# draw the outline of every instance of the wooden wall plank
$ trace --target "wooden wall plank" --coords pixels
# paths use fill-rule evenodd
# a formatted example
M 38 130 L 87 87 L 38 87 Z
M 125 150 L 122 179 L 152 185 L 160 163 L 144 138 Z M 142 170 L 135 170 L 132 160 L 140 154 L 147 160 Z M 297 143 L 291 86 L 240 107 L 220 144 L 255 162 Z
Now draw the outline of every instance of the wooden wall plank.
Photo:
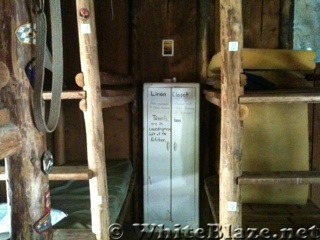
M 61 6 L 63 26 L 63 42 L 64 46 L 71 46 L 69 47 L 64 47 L 63 51 L 64 57 L 64 87 L 69 90 L 70 89 L 80 89 L 76 85 L 74 79 L 75 75 L 80 72 L 80 60 L 79 51 L 78 34 L 76 16 L 76 1 L 61 1 Z
M 167 9 L 167 1 L 159 0 L 151 0 L 139 1 L 137 0 L 133 2 L 135 12 L 133 12 L 134 24 L 134 29 L 136 38 L 134 46 L 135 61 L 135 70 L 134 75 L 138 73 L 139 77 L 138 82 L 147 82 L 162 81 L 162 79 L 166 77 L 167 65 L 165 60 L 161 54 L 162 38 L 169 38 L 167 31 L 166 33 Z
M 242 1 L 243 7 L 242 9 L 243 13 L 244 39 L 244 47 L 249 48 L 261 48 L 262 30 L 261 31 L 262 21 L 262 9 L 263 1 L 259 0 L 244 0 Z
M 171 78 L 176 76 L 177 81 L 188 82 L 193 82 L 197 81 L 196 72 L 196 47 L 197 41 L 196 37 L 197 21 L 197 0 L 190 0 L 187 2 L 184 0 L 177 0 L 173 1 L 168 1 L 167 17 L 168 15 L 167 26 L 168 37 L 174 40 L 174 56 L 167 58 L 168 62 L 168 68 L 167 77 Z
M 280 28 L 279 47 L 283 49 L 292 49 L 293 47 L 293 32 L 294 4 L 294 0 L 281 0 L 280 3 Z
M 264 48 L 279 48 L 279 33 L 280 19 L 279 15 L 280 11 L 280 0 L 263 0 L 263 6 L 261 32 L 262 30 L 261 37 L 261 47 Z
M 128 75 L 129 73 L 129 11 L 129 4 L 128 0 L 118 0 L 116 1 L 96 1 L 95 9 L 96 13 L 96 20 L 98 28 L 97 32 L 99 57 L 100 71 L 124 75 Z
M 106 146 L 106 159 L 129 159 L 130 153 L 130 138 L 131 138 L 130 133 L 130 117 L 129 112 L 130 114 L 129 104 L 124 106 L 105 109 L 103 110 L 103 114 L 105 125 L 105 138 L 107 143 Z
M 178 81 L 195 81 L 196 73 L 196 0 L 186 2 L 181 0 L 174 1 L 152 0 L 140 1 L 136 0 L 133 7 L 134 11 L 133 13 L 134 23 L 133 27 L 134 37 L 133 53 L 138 55 L 134 57 L 135 74 L 139 74 L 138 82 L 159 82 L 166 78 L 177 77 Z M 162 57 L 162 39 L 172 39 L 175 41 L 174 46 L 174 57 Z

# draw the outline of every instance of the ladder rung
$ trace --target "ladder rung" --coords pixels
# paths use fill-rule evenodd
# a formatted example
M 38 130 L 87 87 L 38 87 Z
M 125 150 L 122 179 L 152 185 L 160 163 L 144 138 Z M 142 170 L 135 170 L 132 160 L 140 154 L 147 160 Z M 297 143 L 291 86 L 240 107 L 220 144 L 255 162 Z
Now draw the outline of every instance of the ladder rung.
M 77 90 L 79 91 L 63 91 L 61 94 L 61 98 L 62 100 L 71 99 L 82 99 L 86 98 L 86 94 L 85 91 L 81 90 Z M 43 95 L 43 99 L 46 100 L 51 100 L 52 96 L 52 92 L 44 92 Z
M 135 97 L 135 93 L 132 88 L 128 90 L 102 90 L 102 108 L 106 108 L 116 106 L 120 106 L 128 103 L 132 101 Z M 81 90 L 82 91 L 65 91 L 61 93 L 61 98 L 62 100 L 81 99 L 85 99 L 86 95 L 85 91 Z M 52 92 L 44 92 L 43 95 L 43 99 L 46 100 L 51 100 L 52 96 Z
M 320 171 L 285 171 L 283 172 L 272 172 L 268 173 L 250 172 L 243 172 L 242 176 L 238 177 L 238 184 L 242 185 L 255 184 L 288 184 L 292 185 L 313 184 L 320 184 Z
M 54 181 L 59 181 L 78 180 L 88 180 L 92 178 L 93 176 L 93 172 L 86 166 L 55 166 L 52 171 L 49 175 L 49 180 Z M 0 167 L 0 181 L 2 181 L 6 180 L 5 172 L 5 168 L 4 167 Z
M 93 176 L 93 172 L 86 166 L 57 166 L 53 167 L 52 171 L 49 175 L 49 180 L 53 181 L 60 180 L 88 180 L 92 178 Z
M 247 93 L 243 96 L 241 96 L 239 100 L 241 104 L 260 103 L 320 103 L 320 91 L 316 92 L 285 92 L 287 93 L 274 91 L 275 92 L 263 93 Z

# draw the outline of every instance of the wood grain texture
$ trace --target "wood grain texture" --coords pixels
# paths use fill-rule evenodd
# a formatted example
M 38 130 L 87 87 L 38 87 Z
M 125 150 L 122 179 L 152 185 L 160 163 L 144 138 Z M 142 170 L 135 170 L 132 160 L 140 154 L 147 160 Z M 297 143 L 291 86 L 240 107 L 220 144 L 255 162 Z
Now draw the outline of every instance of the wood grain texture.
M 49 175 L 49 180 L 52 181 L 60 181 L 79 180 L 88 180 L 92 178 L 93 176 L 93 172 L 86 166 L 56 166 L 54 167 L 53 167 L 52 171 Z
M 286 103 L 290 104 L 299 103 L 320 103 L 320 93 L 315 91 L 316 92 L 305 92 L 301 91 L 300 93 L 298 92 L 288 92 L 286 93 L 274 91 L 276 92 L 270 92 L 269 94 L 268 92 L 262 93 L 250 93 L 240 97 L 239 101 L 244 104 L 257 103 Z
M 197 34 L 196 36 L 197 28 L 197 0 L 190 0 L 187 2 L 183 0 L 176 0 L 174 1 L 163 1 L 167 3 L 167 38 L 173 39 L 175 44 L 175 52 L 173 57 L 167 58 L 168 64 L 168 70 L 166 78 L 171 78 L 176 77 L 178 82 L 193 82 L 197 81 Z
M 135 0 L 133 4 L 133 55 L 134 53 L 133 65 L 135 77 L 140 82 L 162 82 L 163 79 L 176 77 L 179 82 L 191 82 L 196 80 L 196 39 L 197 1 L 193 0 L 187 2 L 182 0 L 174 1 L 153 0 L 141 1 Z M 162 39 L 170 39 L 174 40 L 174 57 L 162 57 Z
M 3 159 L 17 153 L 21 150 L 22 145 L 21 138 L 20 130 L 15 125 L 11 124 L 6 124 L 8 125 L 0 126 L 0 159 Z
M 98 50 L 99 56 L 99 63 L 101 71 L 115 74 L 128 75 L 129 73 L 129 62 L 130 58 L 129 51 L 130 46 L 129 41 L 129 10 L 130 0 L 118 0 L 113 2 L 109 1 L 96 1 L 95 6 L 97 29 Z
M 243 0 L 242 3 L 243 18 L 243 22 L 244 42 L 244 46 L 247 48 L 261 48 L 262 32 L 262 28 L 261 30 L 263 18 L 262 17 L 263 10 L 262 9 L 263 4 L 263 0 L 255 1 L 257 0 Z
M 279 43 L 279 47 L 283 49 L 292 49 L 293 47 L 293 31 L 294 5 L 294 1 L 292 0 L 281 0 L 280 3 L 280 26 L 279 33 L 280 31 Z
M 0 126 L 2 126 L 10 123 L 10 111 L 6 108 L 1 109 L 0 107 Z
M 255 184 L 287 184 L 292 185 L 315 184 L 320 184 L 320 171 L 289 171 L 285 172 L 272 172 L 268 173 L 264 172 L 265 173 L 251 172 L 243 172 L 243 174 L 239 177 L 238 178 L 238 184 L 242 185 Z
M 243 125 L 240 119 L 239 112 L 240 108 L 238 100 L 242 89 L 240 85 L 240 75 L 242 71 L 242 65 L 241 56 L 243 45 L 242 16 L 242 10 L 241 1 L 231 0 L 220 0 L 220 38 L 222 63 L 221 68 L 221 119 L 220 168 L 219 175 L 220 179 L 219 183 L 220 197 L 220 201 L 219 222 L 222 227 L 230 224 L 232 229 L 241 227 L 242 223 L 242 206 L 240 196 L 240 189 L 239 185 L 235 184 L 237 178 L 241 173 L 242 139 Z M 239 50 L 234 52 L 229 51 L 229 41 L 237 41 L 239 45 Z M 223 229 L 224 239 L 228 233 L 226 229 Z M 232 209 L 230 209 L 230 203 L 234 204 Z
M 96 238 L 94 234 L 92 233 L 90 229 L 76 229 L 78 230 L 70 229 L 56 229 L 53 231 L 53 235 L 54 239 L 63 240 L 96 240 Z
M 4 62 L 0 62 L 0 89 L 1 89 L 6 86 L 10 78 L 10 73 L 8 69 L 8 68 Z
M 53 133 L 53 138 L 54 160 L 54 164 L 58 166 L 61 165 L 65 164 L 66 159 L 65 154 L 65 116 L 63 104 L 61 104 L 60 114 L 58 123 L 54 132 Z
M 76 5 L 78 28 L 78 32 L 80 51 L 81 68 L 84 78 L 84 89 L 87 94 L 86 102 L 87 107 L 84 113 L 86 133 L 88 168 L 94 172 L 94 177 L 89 180 L 91 202 L 91 208 L 92 230 L 96 235 L 97 239 L 108 240 L 109 236 L 108 228 L 109 226 L 109 207 L 108 202 L 107 179 L 105 157 L 105 150 L 104 127 L 102 112 L 101 97 L 101 90 L 100 75 L 98 57 L 94 1 L 92 0 L 77 0 Z M 90 12 L 90 16 L 86 18 L 81 17 L 80 11 L 83 7 Z M 83 24 L 89 24 L 90 32 L 83 31 Z
M 264 48 L 279 48 L 279 37 L 280 15 L 280 0 L 263 0 L 262 12 L 261 39 L 261 47 Z
M 25 73 L 25 68 L 27 64 L 34 56 L 34 46 L 21 44 L 16 37 L 14 33 L 17 27 L 23 24 L 35 21 L 30 17 L 35 17 L 31 13 L 31 7 L 27 2 L 22 0 L 10 1 L 0 0 L 0 24 L 2 27 L 0 34 L 0 61 L 6 65 L 10 73 L 10 80 L 6 87 L 1 90 L 0 95 L 0 101 L 5 103 L 6 106 L 10 111 L 12 123 L 20 129 L 21 139 L 22 144 L 20 152 L 10 157 L 5 162 L 8 172 L 8 195 L 10 204 L 12 207 L 12 239 L 40 239 L 40 235 L 34 230 L 33 226 L 45 213 L 44 198 L 45 194 L 48 190 L 48 177 L 41 170 L 41 158 L 46 148 L 44 135 L 38 132 L 33 123 L 31 104 L 31 98 L 32 90 L 28 79 Z M 52 232 L 50 228 L 41 239 L 52 239 Z
M 207 69 L 209 61 L 208 52 L 208 36 L 209 26 L 208 26 L 210 19 L 211 1 L 207 0 L 200 0 L 202 1 L 199 1 L 198 9 L 199 7 L 198 15 L 197 20 L 198 18 L 197 29 L 197 80 L 204 83 L 206 81 L 207 75 Z
M 86 92 L 81 90 L 75 91 L 75 90 L 73 91 L 63 91 L 61 94 L 61 100 L 81 99 L 84 99 L 86 96 Z M 43 99 L 46 100 L 51 100 L 52 96 L 52 92 L 44 92 L 43 95 Z

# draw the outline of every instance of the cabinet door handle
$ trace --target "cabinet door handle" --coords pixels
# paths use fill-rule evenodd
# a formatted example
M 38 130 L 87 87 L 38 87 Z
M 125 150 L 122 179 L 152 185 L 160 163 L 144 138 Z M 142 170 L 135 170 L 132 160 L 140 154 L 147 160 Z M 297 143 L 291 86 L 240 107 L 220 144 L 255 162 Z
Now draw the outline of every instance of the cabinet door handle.
M 177 148 L 177 143 L 175 141 L 173 146 L 174 150 L 175 152 Z
M 166 147 L 169 152 L 169 146 L 170 144 L 168 140 L 167 143 Z

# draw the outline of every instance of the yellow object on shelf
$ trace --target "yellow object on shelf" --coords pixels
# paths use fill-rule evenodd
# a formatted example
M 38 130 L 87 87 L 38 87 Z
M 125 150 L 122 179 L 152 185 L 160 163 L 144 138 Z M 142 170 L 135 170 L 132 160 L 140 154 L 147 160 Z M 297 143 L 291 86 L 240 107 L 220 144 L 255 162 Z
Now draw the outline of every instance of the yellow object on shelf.
M 315 61 L 316 57 L 316 52 L 312 51 L 298 50 L 272 49 L 256 49 L 244 48 L 242 51 L 243 61 L 242 65 L 243 69 L 254 70 L 284 70 L 307 71 L 312 71 L 315 69 L 316 65 Z M 220 71 L 221 61 L 221 53 L 219 52 L 213 56 L 209 64 L 208 69 L 208 77 L 212 77 L 217 71 Z
M 242 170 L 250 172 L 298 171 L 309 171 L 309 151 L 308 128 L 308 104 L 251 104 L 246 106 L 248 106 L 250 111 L 250 115 L 244 122 L 244 134 L 242 164 Z M 289 204 L 306 204 L 308 197 L 309 189 L 309 185 L 284 185 L 278 184 L 276 185 L 242 185 L 241 190 L 242 202 L 249 203 Z

